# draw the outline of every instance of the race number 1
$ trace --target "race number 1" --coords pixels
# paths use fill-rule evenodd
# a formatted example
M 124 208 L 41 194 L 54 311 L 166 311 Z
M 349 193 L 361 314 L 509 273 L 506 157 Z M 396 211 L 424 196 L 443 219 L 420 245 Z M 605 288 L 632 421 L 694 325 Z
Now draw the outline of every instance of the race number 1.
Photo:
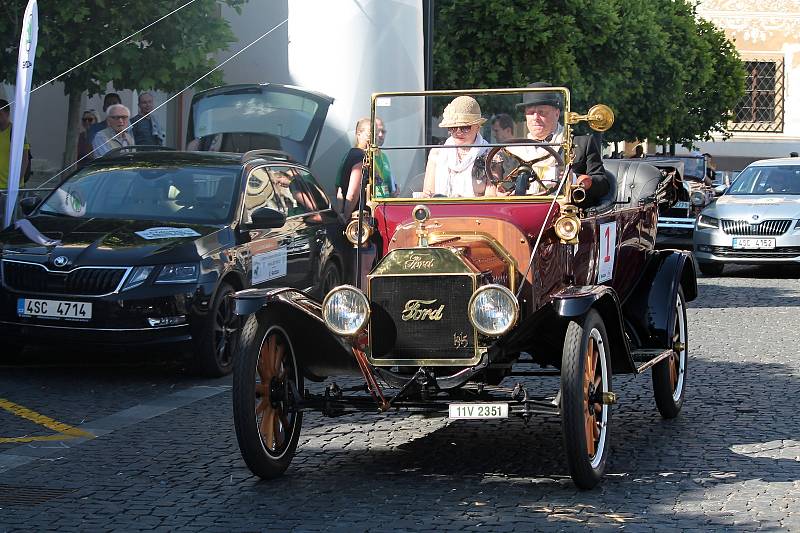
M 599 266 L 597 283 L 602 283 L 612 279 L 615 256 L 616 232 L 616 222 L 600 224 L 599 257 Z

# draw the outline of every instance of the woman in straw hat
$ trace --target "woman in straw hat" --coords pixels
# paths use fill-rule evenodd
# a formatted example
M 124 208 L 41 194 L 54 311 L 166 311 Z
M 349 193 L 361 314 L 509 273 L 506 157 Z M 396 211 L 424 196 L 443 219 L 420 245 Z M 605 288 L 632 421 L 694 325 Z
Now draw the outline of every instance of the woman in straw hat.
M 472 147 L 468 145 L 484 145 L 489 143 L 479 134 L 480 126 L 487 121 L 482 117 L 479 103 L 471 96 L 459 96 L 450 102 L 444 110 L 440 127 L 447 128 L 450 135 L 443 145 L 456 148 L 438 149 L 431 150 L 426 168 L 423 191 L 423 196 L 468 197 L 475 196 L 472 183 L 472 171 L 475 160 L 488 149 L 481 147 Z

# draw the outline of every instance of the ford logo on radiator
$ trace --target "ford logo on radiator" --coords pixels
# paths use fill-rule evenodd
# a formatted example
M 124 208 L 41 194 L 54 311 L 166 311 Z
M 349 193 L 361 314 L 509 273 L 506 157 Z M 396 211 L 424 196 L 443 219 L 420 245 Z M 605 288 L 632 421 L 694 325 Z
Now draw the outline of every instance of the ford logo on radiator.
M 57 256 L 57 257 L 53 259 L 53 265 L 60 268 L 65 266 L 68 264 L 69 260 L 66 256 Z
M 438 299 L 428 300 L 413 299 L 406 302 L 401 316 L 403 321 L 422 321 L 426 320 L 437 321 L 441 320 L 445 306 L 443 303 L 437 307 L 435 305 Z

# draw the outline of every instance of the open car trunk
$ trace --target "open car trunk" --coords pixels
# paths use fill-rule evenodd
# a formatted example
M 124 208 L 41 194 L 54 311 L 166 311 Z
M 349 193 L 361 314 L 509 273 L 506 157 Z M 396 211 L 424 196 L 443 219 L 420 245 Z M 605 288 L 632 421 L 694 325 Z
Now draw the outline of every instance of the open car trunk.
M 329 108 L 334 99 L 323 94 L 305 90 L 295 87 L 268 83 L 235 85 L 214 88 L 198 93 L 193 97 L 188 123 L 187 137 L 192 150 L 242 153 L 257 149 L 271 149 L 286 152 L 295 160 L 308 166 L 312 162 L 317 143 Z

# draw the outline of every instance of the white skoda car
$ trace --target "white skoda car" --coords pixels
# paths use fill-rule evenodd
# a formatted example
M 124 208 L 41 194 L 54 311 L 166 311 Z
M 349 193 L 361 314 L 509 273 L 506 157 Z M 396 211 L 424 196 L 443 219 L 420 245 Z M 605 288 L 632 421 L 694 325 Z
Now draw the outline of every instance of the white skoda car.
M 722 196 L 703 210 L 697 219 L 693 238 L 694 250 L 701 271 L 707 275 L 720 275 L 726 264 L 800 263 L 800 158 L 786 158 L 756 161 L 745 168 Z

